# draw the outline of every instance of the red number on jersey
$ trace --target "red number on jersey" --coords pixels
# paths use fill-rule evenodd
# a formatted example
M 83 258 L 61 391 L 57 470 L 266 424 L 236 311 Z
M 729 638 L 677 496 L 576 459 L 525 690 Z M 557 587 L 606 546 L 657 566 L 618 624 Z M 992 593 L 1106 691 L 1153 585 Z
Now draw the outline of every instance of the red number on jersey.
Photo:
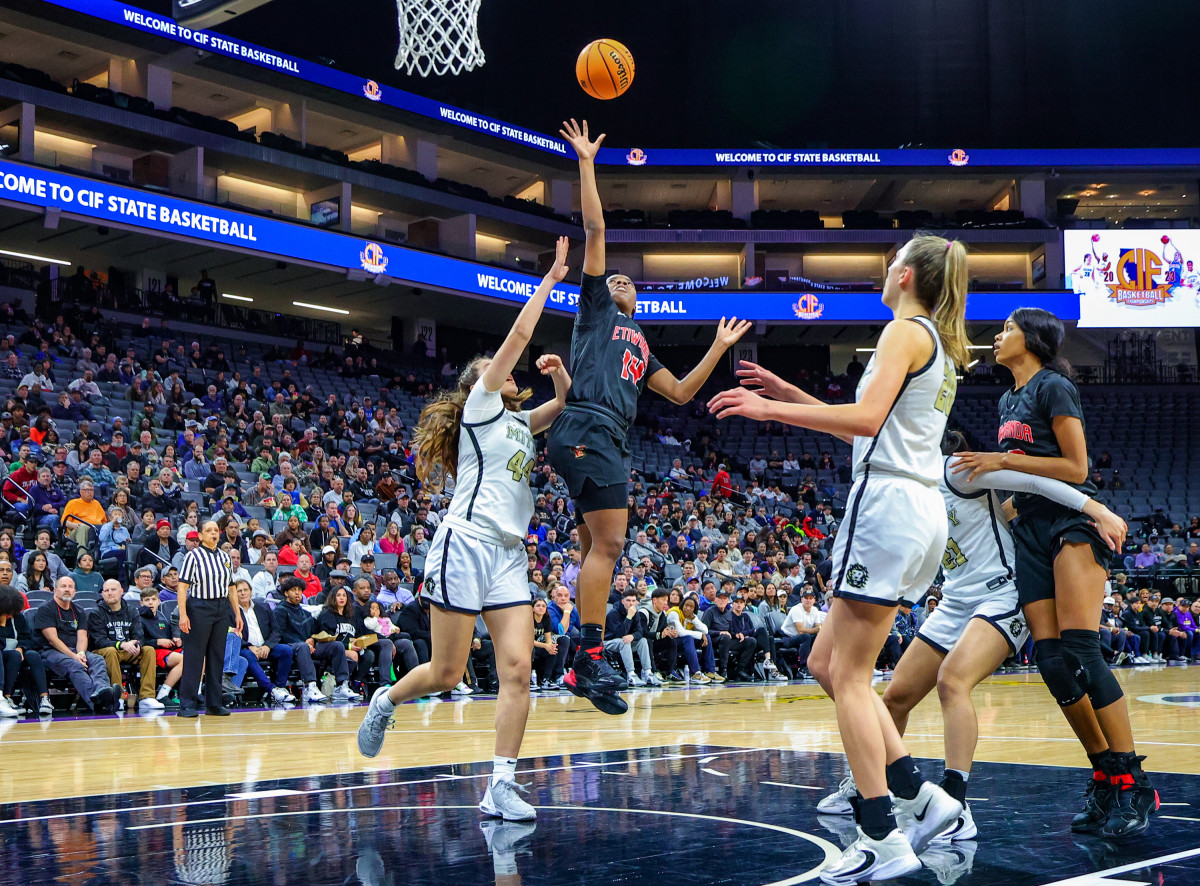
M 631 380 L 635 385 L 639 384 L 646 368 L 646 361 L 642 360 L 637 357 L 628 349 L 626 349 L 622 361 L 622 379 Z

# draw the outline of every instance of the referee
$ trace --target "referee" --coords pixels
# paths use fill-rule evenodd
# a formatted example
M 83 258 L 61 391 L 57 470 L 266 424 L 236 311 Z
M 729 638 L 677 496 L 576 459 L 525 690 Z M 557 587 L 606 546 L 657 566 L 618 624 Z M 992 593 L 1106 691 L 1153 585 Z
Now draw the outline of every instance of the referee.
M 221 687 L 227 634 L 232 625 L 240 634 L 242 627 L 241 615 L 231 588 L 232 568 L 230 557 L 218 548 L 220 529 L 215 521 L 207 521 L 200 530 L 201 545 L 184 555 L 178 585 L 179 628 L 183 634 L 183 674 L 179 685 L 180 717 L 198 717 L 197 705 L 202 667 L 205 671 L 205 696 L 207 713 L 227 717 L 231 712 L 223 703 Z

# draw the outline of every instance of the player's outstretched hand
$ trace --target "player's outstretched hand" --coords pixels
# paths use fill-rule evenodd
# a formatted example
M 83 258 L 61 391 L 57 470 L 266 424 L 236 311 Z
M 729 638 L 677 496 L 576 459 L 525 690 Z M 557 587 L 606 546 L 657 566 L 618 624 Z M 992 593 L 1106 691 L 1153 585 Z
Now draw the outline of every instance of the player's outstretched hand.
M 545 276 L 554 282 L 561 282 L 566 276 L 569 270 L 566 263 L 569 246 L 569 238 L 565 236 L 557 238 L 555 252 L 555 260 L 552 266 Z
M 1002 453 L 955 452 L 953 457 L 958 460 L 950 464 L 952 473 L 958 474 L 969 470 L 968 482 L 973 481 L 977 476 L 1004 469 Z
M 759 421 L 769 420 L 770 416 L 770 403 L 758 395 L 742 388 L 734 388 L 717 393 L 708 403 L 709 412 L 722 419 L 734 416 L 741 416 Z
M 562 360 L 558 355 L 552 354 L 544 354 L 537 359 L 536 364 L 542 375 L 549 375 L 564 368 Z
M 726 320 L 723 316 L 718 325 L 716 336 L 716 343 L 727 349 L 737 342 L 752 326 L 751 321 L 745 320 L 739 321 L 735 315 L 726 324 Z
M 739 362 L 740 368 L 734 372 L 740 380 L 741 385 L 753 392 L 779 401 L 790 401 L 792 397 L 793 386 L 786 382 L 775 374 L 755 363 L 750 361 L 743 360 Z
M 1105 506 L 1095 520 L 1097 530 L 1113 552 L 1121 551 L 1127 537 L 1128 528 L 1126 521 Z
M 579 160 L 593 160 L 606 136 L 602 132 L 594 141 L 590 140 L 587 120 L 583 121 L 581 127 L 573 117 L 570 121 L 564 121 L 560 133 L 571 145 L 575 151 Z

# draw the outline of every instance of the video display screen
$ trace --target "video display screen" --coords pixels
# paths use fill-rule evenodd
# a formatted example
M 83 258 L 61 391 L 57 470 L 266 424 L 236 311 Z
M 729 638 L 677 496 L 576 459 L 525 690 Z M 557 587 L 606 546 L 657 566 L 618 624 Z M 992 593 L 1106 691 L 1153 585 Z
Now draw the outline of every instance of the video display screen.
M 1200 231 L 1184 229 L 1117 229 L 1100 231 L 1086 230 L 1068 230 L 1064 232 L 1066 286 L 1079 296 L 1079 326 L 1084 327 L 1142 328 L 1149 327 L 1200 327 Z

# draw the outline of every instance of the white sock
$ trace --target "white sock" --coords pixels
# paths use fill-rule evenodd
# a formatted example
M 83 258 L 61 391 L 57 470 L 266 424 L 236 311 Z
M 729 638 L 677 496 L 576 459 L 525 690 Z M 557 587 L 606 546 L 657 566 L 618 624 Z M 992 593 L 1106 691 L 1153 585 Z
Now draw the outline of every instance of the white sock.
M 514 758 L 495 756 L 493 762 L 493 770 L 491 783 L 495 784 L 502 780 L 515 781 L 515 768 L 518 761 Z
M 383 693 L 378 696 L 374 702 L 380 712 L 384 714 L 390 715 L 394 713 L 396 706 L 391 700 L 389 693 Z
M 171 687 L 164 684 L 162 687 L 160 687 L 157 693 L 157 699 L 161 701 L 163 699 L 170 695 Z
M 969 782 L 969 773 L 961 770 L 957 770 L 949 768 L 946 768 L 945 772 L 954 772 L 959 775 L 964 783 Z

